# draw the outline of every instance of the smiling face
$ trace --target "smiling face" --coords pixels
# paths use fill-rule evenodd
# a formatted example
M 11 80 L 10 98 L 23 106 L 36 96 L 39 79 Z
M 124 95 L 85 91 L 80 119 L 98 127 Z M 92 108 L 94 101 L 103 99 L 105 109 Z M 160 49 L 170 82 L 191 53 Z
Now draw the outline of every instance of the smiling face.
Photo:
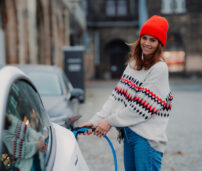
M 159 44 L 158 38 L 157 40 L 155 37 L 154 37 L 150 35 L 142 35 L 140 40 L 140 44 L 142 51 L 144 55 L 145 56 L 149 56 L 153 54 L 156 50 Z

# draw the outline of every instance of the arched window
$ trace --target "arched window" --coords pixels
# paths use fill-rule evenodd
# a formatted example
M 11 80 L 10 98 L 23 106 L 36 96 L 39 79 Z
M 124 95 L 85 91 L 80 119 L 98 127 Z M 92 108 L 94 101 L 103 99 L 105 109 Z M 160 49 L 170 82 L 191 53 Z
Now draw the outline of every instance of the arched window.
M 106 44 L 105 49 L 107 59 L 108 57 L 109 63 L 109 68 L 108 72 L 109 72 L 111 78 L 120 78 L 125 68 L 125 65 L 124 65 L 128 59 L 129 47 L 130 46 L 126 45 L 124 40 L 118 39 L 114 39 L 116 40 L 111 40 L 110 42 Z

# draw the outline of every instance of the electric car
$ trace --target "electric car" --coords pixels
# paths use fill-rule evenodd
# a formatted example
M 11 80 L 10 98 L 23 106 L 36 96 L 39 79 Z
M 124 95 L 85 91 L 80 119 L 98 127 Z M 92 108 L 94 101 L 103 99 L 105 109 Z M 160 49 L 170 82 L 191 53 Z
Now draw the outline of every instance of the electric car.
M 3 171 L 11 170 L 20 171 L 65 171 L 69 170 L 74 171 L 87 171 L 89 170 L 78 145 L 74 135 L 71 131 L 61 126 L 51 122 L 41 100 L 39 93 L 29 77 L 16 67 L 12 66 L 0 66 L 0 170 Z

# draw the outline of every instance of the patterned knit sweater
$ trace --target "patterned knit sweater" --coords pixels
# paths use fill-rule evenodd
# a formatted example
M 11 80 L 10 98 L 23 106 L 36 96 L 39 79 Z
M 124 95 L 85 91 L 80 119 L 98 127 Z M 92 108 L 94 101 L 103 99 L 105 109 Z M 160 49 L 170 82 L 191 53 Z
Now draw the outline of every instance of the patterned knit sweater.
M 107 118 L 111 126 L 118 127 L 128 127 L 136 133 L 141 136 L 147 139 L 151 146 L 155 149 L 161 152 L 164 152 L 167 141 L 166 130 L 170 114 L 171 108 L 171 102 L 173 98 L 171 94 L 169 86 L 168 73 L 168 68 L 166 62 L 160 61 L 154 65 L 148 70 L 143 69 L 139 71 L 132 69 L 131 65 L 134 65 L 134 62 L 130 63 L 126 68 L 120 80 L 113 91 L 112 94 L 105 103 L 102 108 L 102 109 L 89 121 L 95 125 L 103 118 Z
M 3 141 L 9 152 L 12 156 L 14 162 L 15 160 L 15 167 L 19 168 L 20 171 L 26 171 L 31 170 L 33 159 L 34 154 L 38 151 L 38 147 L 37 144 L 40 139 L 44 139 L 41 133 L 37 132 L 20 120 L 15 116 L 11 114 L 10 113 L 9 118 L 11 121 L 11 125 L 8 130 L 4 130 L 3 133 Z M 43 160 L 43 158 L 40 159 Z

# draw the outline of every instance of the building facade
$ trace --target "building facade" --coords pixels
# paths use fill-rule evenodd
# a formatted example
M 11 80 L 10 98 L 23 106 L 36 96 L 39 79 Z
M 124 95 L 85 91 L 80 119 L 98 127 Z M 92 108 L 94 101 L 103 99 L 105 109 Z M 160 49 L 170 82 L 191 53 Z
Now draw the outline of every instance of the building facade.
M 171 71 L 182 72 L 189 74 L 194 73 L 202 73 L 202 50 L 201 46 L 202 42 L 202 1 L 194 0 L 148 0 L 147 3 L 149 16 L 156 14 L 166 17 L 170 25 L 168 35 L 168 39 L 167 44 L 165 48 L 166 54 L 164 55 L 172 59 L 167 63 L 170 65 Z
M 129 46 L 126 44 L 134 42 L 138 35 L 138 1 L 136 0 L 122 0 L 118 1 L 108 0 L 88 0 L 88 6 L 87 21 L 88 31 L 91 38 L 91 49 L 94 57 L 95 73 L 95 78 L 107 79 L 120 77 L 124 68 L 124 64 L 127 60 L 129 51 Z
M 30 1 L 26 0 L 0 0 L 0 39 L 1 49 L 4 49 L 5 53 L 0 55 L 4 64 L 44 64 L 57 65 L 63 69 L 64 60 L 63 47 L 68 46 L 82 44 L 83 36 L 86 31 L 86 5 L 85 0 L 81 1 L 73 0 L 34 0 Z
M 147 19 L 153 15 L 160 15 L 166 17 L 170 25 L 167 43 L 164 49 L 164 56 L 166 59 L 171 73 L 191 73 L 195 72 L 200 73 L 202 72 L 202 50 L 201 46 L 202 40 L 202 10 L 200 7 L 202 2 L 195 0 L 88 0 L 87 7 L 87 21 L 88 31 L 91 38 L 91 52 L 94 57 L 94 63 L 95 69 L 94 78 L 108 79 L 119 78 L 124 70 L 124 64 L 127 60 L 129 56 L 129 48 L 128 44 L 135 42 L 138 39 L 139 31 L 142 25 Z

